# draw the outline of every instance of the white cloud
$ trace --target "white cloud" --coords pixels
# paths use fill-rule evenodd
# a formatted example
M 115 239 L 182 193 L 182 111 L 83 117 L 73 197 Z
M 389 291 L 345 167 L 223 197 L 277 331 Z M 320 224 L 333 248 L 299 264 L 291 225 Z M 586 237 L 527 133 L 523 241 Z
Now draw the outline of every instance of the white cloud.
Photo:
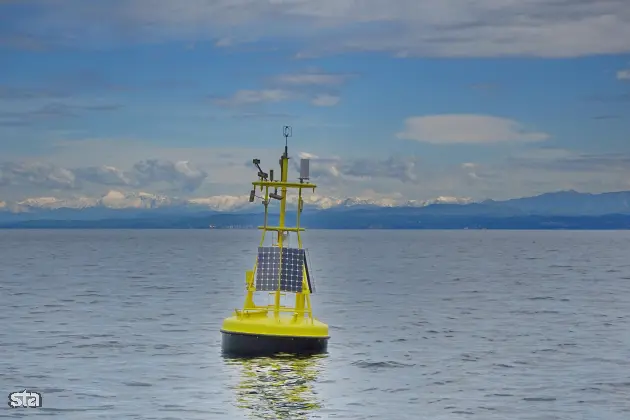
M 479 164 L 467 162 L 462 164 L 461 167 L 467 173 L 469 177 L 475 179 L 479 179 L 480 177 L 476 172 L 475 170 L 479 168 Z
M 135 191 L 139 188 L 145 188 L 152 193 L 180 196 L 191 195 L 190 191 L 203 177 L 203 173 L 208 174 L 195 191 L 195 195 L 239 194 L 247 192 L 256 171 L 250 159 L 260 158 L 264 169 L 277 168 L 278 157 L 284 145 L 281 135 L 272 145 L 265 144 L 258 148 L 216 147 L 161 147 L 152 142 L 132 138 L 110 139 L 90 139 L 55 142 L 47 153 L 29 156 L 20 155 L 4 156 L 16 165 L 44 165 L 49 168 L 65 168 L 77 178 L 73 185 L 81 187 L 85 194 L 101 194 L 110 189 L 124 191 Z M 0 200 L 16 197 L 48 195 L 42 181 L 37 184 L 23 182 L 24 188 L 0 181 Z M 0 162 L 0 179 L 4 172 Z
M 229 38 L 221 38 L 215 42 L 215 46 L 218 47 L 228 47 L 233 45 L 233 43 L 231 39 Z
M 230 97 L 224 98 L 217 98 L 213 101 L 220 106 L 236 107 L 268 103 L 276 103 L 297 100 L 304 100 L 308 97 L 303 92 L 286 90 L 287 89 L 265 89 L 261 90 L 240 90 Z M 337 105 L 340 100 L 340 96 L 325 93 L 321 93 L 316 95 L 309 101 L 312 105 L 320 107 L 329 107 Z
M 321 73 L 311 72 L 310 73 L 282 74 L 273 79 L 278 83 L 288 85 L 294 85 L 298 86 L 302 85 L 323 86 L 327 86 L 342 85 L 352 76 L 344 74 Z
M 185 191 L 189 192 L 198 189 L 208 176 L 206 172 L 198 169 L 188 161 L 179 161 L 175 162 L 152 159 L 137 162 L 133 167 L 130 175 L 134 180 L 136 185 L 150 185 L 155 183 L 164 182 L 176 185 Z
M 344 159 L 340 157 L 331 157 L 327 158 L 317 157 L 307 153 L 303 153 L 299 156 L 310 158 L 310 174 L 312 179 L 316 181 L 322 181 L 334 184 L 341 182 L 352 181 L 365 181 L 369 182 L 384 179 L 407 183 L 416 181 L 418 177 L 416 164 L 420 161 L 415 157 L 391 157 L 384 159 L 364 158 Z M 299 170 L 299 161 L 293 161 L 294 169 Z
M 317 155 L 307 152 L 301 152 L 297 155 L 302 159 L 317 159 L 318 157 Z
M 107 165 L 103 165 L 101 166 L 95 166 L 75 169 L 73 172 L 80 178 L 87 181 L 107 185 L 131 185 L 132 183 L 127 174 L 123 171 L 115 167 Z
M 574 151 L 559 149 L 540 149 L 511 156 L 506 161 L 506 165 L 512 168 L 520 167 L 522 168 L 543 170 L 544 171 L 564 174 L 568 173 L 586 175 L 596 178 L 600 173 L 604 176 L 609 175 L 615 175 L 621 178 L 630 171 L 630 156 L 626 154 L 613 153 L 591 154 L 581 153 Z
M 545 133 L 528 131 L 521 127 L 519 123 L 509 119 L 492 116 L 468 114 L 448 114 L 444 115 L 416 116 L 405 119 L 405 130 L 396 134 L 399 139 L 407 139 L 436 144 L 473 143 L 525 142 L 534 142 L 548 139 L 549 135 Z
M 455 185 L 467 185 L 473 196 L 477 199 L 489 198 L 502 199 L 534 195 L 547 192 L 571 189 L 584 192 L 598 193 L 625 190 L 630 190 L 630 156 L 622 154 L 585 154 L 563 149 L 535 149 L 514 154 L 494 163 L 476 164 L 474 172 L 477 177 L 470 177 L 467 181 L 462 177 L 454 176 Z M 462 168 L 462 175 L 468 175 L 469 168 Z
M 617 79 L 620 80 L 630 80 L 630 69 L 625 69 L 623 70 L 619 70 L 617 73 Z
M 22 3 L 40 4 L 40 11 L 15 16 L 14 27 L 21 31 L 5 35 L 15 37 L 28 33 L 33 40 L 46 43 L 95 43 L 99 45 L 134 42 L 178 40 L 186 42 L 208 39 L 225 46 L 265 39 L 288 39 L 303 46 L 302 56 L 343 51 L 384 51 L 400 56 L 520 56 L 569 57 L 585 55 L 623 53 L 630 51 L 630 11 L 627 0 L 526 0 L 516 1 L 494 0 L 463 1 L 453 0 L 436 1 L 432 0 L 267 0 L 192 0 L 176 2 L 169 0 L 133 0 L 110 2 L 91 2 L 88 6 L 84 0 L 22 0 Z
M 32 186 L 36 186 L 44 188 L 69 190 L 77 188 L 77 180 L 74 173 L 68 169 L 62 168 L 52 164 L 40 162 L 0 162 L 0 186 L 7 185 L 13 186 L 17 189 Z
M 219 98 L 215 100 L 215 103 L 225 106 L 238 106 L 265 103 L 275 103 L 289 100 L 294 97 L 293 93 L 289 91 L 280 89 L 268 89 L 264 90 L 238 90 L 233 96 L 226 98 Z
M 320 107 L 329 107 L 337 105 L 340 101 L 340 97 L 338 96 L 326 94 L 319 94 L 314 97 L 311 102 L 314 105 Z
M 160 148 L 148 143 L 126 140 L 69 141 L 50 154 L 38 158 L 41 162 L 17 160 L 0 165 L 0 201 L 17 201 L 30 197 L 52 197 L 77 200 L 84 204 L 107 196 L 109 201 L 116 201 L 121 194 L 130 202 L 148 206 L 157 199 L 139 193 L 182 199 L 225 196 L 203 201 L 209 206 L 237 205 L 248 192 L 257 173 L 250 159 L 261 158 L 263 170 L 277 168 L 279 148 L 273 147 L 266 149 Z M 470 197 L 476 200 L 488 198 L 501 199 L 566 189 L 595 192 L 630 189 L 630 155 L 587 155 L 567 150 L 546 148 L 531 143 L 520 147 L 527 150 L 494 161 L 478 162 L 468 160 L 452 164 L 438 165 L 413 155 L 348 157 L 327 155 L 323 150 L 293 151 L 290 179 L 298 178 L 300 158 L 311 158 L 310 173 L 318 187 L 316 194 L 327 197 L 359 197 L 368 189 L 387 197 L 395 195 L 402 200 L 424 200 L 439 197 Z
M 555 162 L 574 157 L 577 155 L 576 152 L 570 150 L 558 148 L 550 148 L 546 147 L 544 148 L 534 148 L 522 150 L 512 157 L 521 160 L 531 162 Z
M 84 191 L 96 188 L 100 191 L 107 189 L 111 186 L 135 188 L 147 186 L 154 187 L 159 183 L 171 190 L 180 190 L 185 194 L 197 190 L 206 179 L 208 175 L 205 171 L 198 169 L 188 161 L 169 161 L 153 159 L 148 159 L 136 163 L 128 170 L 124 170 L 108 165 L 67 168 L 48 162 L 10 162 L 0 163 L 0 186 L 10 190 L 27 192 L 33 189 L 41 191 Z

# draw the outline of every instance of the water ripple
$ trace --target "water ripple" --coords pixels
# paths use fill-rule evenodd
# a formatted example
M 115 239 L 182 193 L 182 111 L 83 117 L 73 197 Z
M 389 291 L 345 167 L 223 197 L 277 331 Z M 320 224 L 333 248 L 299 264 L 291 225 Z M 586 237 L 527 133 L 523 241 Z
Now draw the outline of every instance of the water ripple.
M 43 394 L 44 407 L 38 410 L 0 410 L 0 418 L 57 418 L 65 420 L 120 419 L 330 419 L 579 419 L 625 420 L 629 418 L 630 320 L 630 266 L 627 262 L 630 232 L 379 231 L 309 231 L 305 235 L 319 289 L 312 299 L 316 315 L 331 326 L 329 354 L 310 358 L 283 357 L 236 360 L 220 357 L 220 320 L 242 304 L 244 270 L 252 266 L 258 231 L 0 231 L 0 291 L 6 302 L 0 308 L 0 389 L 7 393 L 27 388 Z

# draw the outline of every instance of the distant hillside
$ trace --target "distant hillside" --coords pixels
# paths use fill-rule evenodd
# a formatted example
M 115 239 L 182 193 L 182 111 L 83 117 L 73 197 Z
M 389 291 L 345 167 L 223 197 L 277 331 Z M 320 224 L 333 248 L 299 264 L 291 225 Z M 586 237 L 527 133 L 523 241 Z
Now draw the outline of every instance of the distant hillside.
M 503 201 L 495 201 L 489 200 L 482 203 L 487 206 L 508 209 L 525 214 L 552 215 L 579 215 L 583 216 L 592 215 L 621 214 L 630 214 L 630 191 L 613 192 L 598 194 L 581 193 L 576 191 L 563 191 L 548 193 L 532 197 L 520 198 Z
M 499 201 L 488 200 L 478 203 L 459 202 L 455 205 L 443 200 L 436 204 L 426 201 L 420 204 L 408 201 L 405 205 L 379 204 L 358 200 L 345 201 L 341 204 L 322 209 L 315 206 L 306 206 L 302 220 L 304 227 L 334 229 L 367 229 L 374 228 L 399 229 L 627 229 L 630 216 L 630 192 L 615 192 L 600 194 L 590 194 L 571 191 L 565 191 L 530 197 Z M 23 212 L 0 211 L 0 228 L 208 228 L 211 224 L 217 228 L 255 228 L 263 223 L 262 205 L 249 203 L 235 211 L 210 210 L 201 206 L 190 206 L 179 203 L 155 208 L 113 208 L 99 207 L 39 209 Z M 277 224 L 277 205 L 270 214 L 270 224 Z
M 511 216 L 476 215 L 477 216 L 424 214 L 420 209 L 400 209 L 383 208 L 374 210 L 364 209 L 341 211 L 322 211 L 312 212 L 303 219 L 302 226 L 313 229 L 532 229 L 630 229 L 630 215 L 580 216 L 539 216 L 533 215 Z M 155 216 L 144 218 L 126 219 L 122 218 L 98 220 L 32 220 L 0 224 L 0 228 L 47 229 L 207 229 L 211 226 L 218 229 L 235 228 L 246 229 L 255 228 L 264 222 L 260 214 L 213 214 L 211 215 L 183 216 L 164 215 L 160 217 Z M 269 217 L 269 225 L 278 224 L 277 217 L 273 216 Z M 295 216 L 290 213 L 289 220 L 292 224 Z

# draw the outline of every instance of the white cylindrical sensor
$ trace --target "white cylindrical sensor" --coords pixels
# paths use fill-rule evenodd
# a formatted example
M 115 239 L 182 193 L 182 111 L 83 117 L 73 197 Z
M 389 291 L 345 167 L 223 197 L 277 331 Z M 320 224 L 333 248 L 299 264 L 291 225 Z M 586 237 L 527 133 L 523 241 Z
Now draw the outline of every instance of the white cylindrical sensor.
M 309 159 L 301 159 L 300 172 L 300 178 L 303 179 L 309 179 Z

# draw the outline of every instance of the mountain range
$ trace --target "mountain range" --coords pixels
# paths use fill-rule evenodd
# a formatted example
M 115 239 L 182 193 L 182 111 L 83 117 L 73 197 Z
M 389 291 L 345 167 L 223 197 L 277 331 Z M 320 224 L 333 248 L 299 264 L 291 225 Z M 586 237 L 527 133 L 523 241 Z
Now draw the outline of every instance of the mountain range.
M 495 228 L 516 229 L 630 229 L 630 190 L 597 194 L 583 193 L 571 190 L 547 193 L 531 197 L 517 198 L 502 201 L 488 200 L 477 202 L 467 198 L 441 197 L 431 200 L 400 200 L 389 198 L 373 199 L 306 196 L 302 222 L 305 227 L 363 229 L 367 228 L 436 229 L 491 229 Z M 111 191 L 105 195 L 96 199 L 81 197 L 70 199 L 58 199 L 53 197 L 33 198 L 16 202 L 0 201 L 0 228 L 207 228 L 211 226 L 218 228 L 251 228 L 262 224 L 263 205 L 248 202 L 248 196 L 220 196 L 190 199 L 179 199 L 145 193 L 126 193 Z M 275 220 L 279 206 L 274 202 L 270 207 L 270 224 Z M 289 200 L 289 211 L 295 213 L 295 200 Z

